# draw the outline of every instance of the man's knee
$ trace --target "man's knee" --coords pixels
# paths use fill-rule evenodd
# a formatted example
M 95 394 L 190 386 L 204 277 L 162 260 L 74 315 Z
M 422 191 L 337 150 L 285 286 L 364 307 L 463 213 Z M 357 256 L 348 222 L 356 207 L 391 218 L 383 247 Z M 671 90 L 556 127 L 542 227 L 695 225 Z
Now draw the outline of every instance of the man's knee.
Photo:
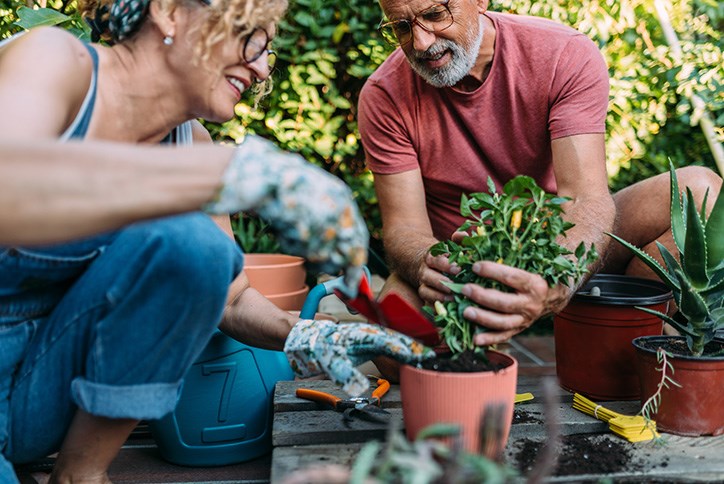
M 703 201 L 704 195 L 708 192 L 708 204 L 710 209 L 722 187 L 722 178 L 709 168 L 698 166 L 690 166 L 676 169 L 676 174 L 679 186 L 681 190 L 690 189 L 695 199 L 699 204 Z

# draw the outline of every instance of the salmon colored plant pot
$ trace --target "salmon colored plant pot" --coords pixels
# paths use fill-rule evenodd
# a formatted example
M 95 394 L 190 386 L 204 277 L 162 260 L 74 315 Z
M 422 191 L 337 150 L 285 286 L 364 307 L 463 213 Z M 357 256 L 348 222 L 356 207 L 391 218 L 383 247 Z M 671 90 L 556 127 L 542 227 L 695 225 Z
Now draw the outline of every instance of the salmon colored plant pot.
M 300 311 L 309 292 L 309 287 L 305 285 L 301 289 L 290 292 L 289 293 L 265 295 L 266 298 L 282 310 L 289 311 Z
M 414 440 L 419 432 L 427 426 L 438 423 L 458 424 L 462 431 L 462 445 L 469 452 L 480 453 L 480 426 L 486 406 L 503 404 L 501 438 L 499 448 L 486 449 L 486 455 L 491 458 L 500 454 L 506 445 L 512 422 L 517 381 L 518 361 L 509 355 L 488 349 L 487 354 L 491 363 L 503 367 L 497 371 L 466 373 L 441 372 L 422 369 L 407 365 L 403 365 L 400 370 L 400 386 L 404 423 L 407 436 L 410 440 Z
M 305 286 L 306 272 L 303 258 L 284 254 L 258 254 L 253 253 L 244 255 L 244 271 L 249 279 L 251 286 L 265 296 L 285 294 L 300 290 Z
M 666 359 L 673 365 L 673 372 L 670 376 L 680 387 L 670 384 L 662 389 L 659 409 L 653 416 L 659 431 L 685 436 L 716 435 L 724 435 L 724 356 L 696 357 L 673 354 Z M 682 347 L 686 346 L 684 337 L 666 336 L 636 338 L 632 344 L 636 351 L 642 396 L 642 403 L 655 393 L 661 378 L 661 364 L 656 359 L 656 347 L 664 346 L 667 341 L 677 341 Z M 718 346 L 720 352 L 724 347 L 724 339 L 716 338 L 706 346 Z
M 599 274 L 592 277 L 563 310 L 554 316 L 554 338 L 557 374 L 561 387 L 569 391 L 579 393 L 595 400 L 637 400 L 640 395 L 635 352 L 630 342 L 641 335 L 662 335 L 663 323 L 661 319 L 635 307 L 643 307 L 665 313 L 672 295 L 668 287 L 657 281 L 620 275 Z M 596 290 L 596 286 L 601 291 L 599 296 Z

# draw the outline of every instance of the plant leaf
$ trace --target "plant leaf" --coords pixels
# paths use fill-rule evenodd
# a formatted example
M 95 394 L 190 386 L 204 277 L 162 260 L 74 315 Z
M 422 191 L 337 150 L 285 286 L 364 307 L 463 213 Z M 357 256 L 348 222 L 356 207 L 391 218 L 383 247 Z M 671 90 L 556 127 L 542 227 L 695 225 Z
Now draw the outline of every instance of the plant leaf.
M 606 232 L 612 238 L 631 250 L 638 258 L 654 271 L 661 280 L 670 287 L 673 288 L 679 289 L 679 283 L 669 275 L 667 271 L 651 256 L 642 250 L 632 244 L 613 234 Z
M 671 253 L 666 246 L 656 241 L 656 244 L 663 259 L 666 265 L 669 274 L 674 278 L 676 270 L 681 270 L 681 266 L 676 259 Z
M 675 327 L 679 332 L 694 335 L 691 329 L 684 325 L 667 315 L 657 311 L 644 307 L 640 307 L 636 306 L 636 309 L 643 311 L 656 316 L 660 318 L 669 324 Z
M 670 160 L 670 197 L 671 224 L 674 241 L 680 253 L 684 254 L 685 231 L 684 216 L 684 212 L 682 208 L 678 182 L 675 170 L 673 164 Z
M 707 265 L 710 271 L 714 269 L 724 261 L 724 187 L 722 187 L 719 193 L 712 210 L 706 223 Z
M 459 294 L 461 294 L 462 288 L 466 285 L 462 283 L 455 283 L 451 282 L 441 281 L 443 285 L 444 285 L 449 288 L 453 292 Z
M 456 424 L 442 423 L 437 423 L 428 426 L 420 430 L 415 439 L 416 441 L 425 440 L 431 438 L 435 438 L 454 437 L 460 435 L 461 431 L 460 425 Z
M 21 6 L 17 12 L 19 19 L 15 24 L 26 29 L 42 26 L 51 26 L 60 24 L 71 19 L 70 17 L 50 8 L 44 8 L 34 9 L 23 6 Z
M 705 318 L 708 313 L 708 308 L 705 301 L 701 295 L 699 295 L 695 288 L 689 284 L 688 280 L 682 271 L 676 271 L 677 274 L 682 285 L 681 288 L 681 301 L 679 305 L 679 311 L 691 322 L 696 321 L 700 321 Z
M 489 176 L 488 175 L 487 182 L 488 191 L 491 195 L 492 194 L 496 193 L 496 188 L 494 183 L 491 177 Z
M 691 190 L 687 187 L 686 191 L 688 212 L 687 215 L 685 248 L 682 256 L 682 266 L 691 285 L 697 289 L 701 289 L 706 288 L 708 281 L 706 266 L 707 259 L 706 254 L 706 241 L 704 227 L 698 213 L 694 199 Z
M 353 464 L 351 471 L 349 483 L 352 484 L 363 484 L 371 474 L 373 469 L 376 464 L 376 458 L 381 445 L 378 441 L 370 441 L 360 451 Z

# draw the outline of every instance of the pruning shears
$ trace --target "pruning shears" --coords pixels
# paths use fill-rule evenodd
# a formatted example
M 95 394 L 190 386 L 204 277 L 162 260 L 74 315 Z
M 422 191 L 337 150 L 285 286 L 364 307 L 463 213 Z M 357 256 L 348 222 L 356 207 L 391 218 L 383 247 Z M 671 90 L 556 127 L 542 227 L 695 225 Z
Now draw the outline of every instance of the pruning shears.
M 389 412 L 381 408 L 381 399 L 389 390 L 390 384 L 386 379 L 378 378 L 376 387 L 370 397 L 359 397 L 344 399 L 328 393 L 316 390 L 305 388 L 298 388 L 296 391 L 296 397 L 331 406 L 336 411 L 343 413 L 345 424 L 356 418 L 382 423 L 386 423 L 389 418 Z

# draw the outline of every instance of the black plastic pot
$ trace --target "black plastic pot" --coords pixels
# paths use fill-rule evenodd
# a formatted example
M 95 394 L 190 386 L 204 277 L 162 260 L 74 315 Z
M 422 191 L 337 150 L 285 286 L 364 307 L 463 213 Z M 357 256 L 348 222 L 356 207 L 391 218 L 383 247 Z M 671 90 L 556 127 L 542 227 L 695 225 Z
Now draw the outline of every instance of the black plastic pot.
M 573 298 L 567 307 L 554 317 L 554 331 L 557 375 L 561 386 L 570 391 L 580 393 L 592 399 L 605 400 L 634 400 L 640 397 L 640 389 L 636 367 L 636 355 L 630 341 L 640 336 L 662 334 L 663 324 L 662 319 L 636 308 L 642 307 L 666 313 L 672 294 L 666 285 L 657 281 L 620 275 L 600 274 L 594 276 Z
M 592 277 L 585 286 L 578 291 L 574 297 L 573 301 L 616 306 L 647 306 L 664 303 L 672 298 L 672 293 L 666 285 L 658 281 L 621 275 L 609 274 L 597 274 Z M 594 288 L 598 288 L 600 292 L 596 293 Z

